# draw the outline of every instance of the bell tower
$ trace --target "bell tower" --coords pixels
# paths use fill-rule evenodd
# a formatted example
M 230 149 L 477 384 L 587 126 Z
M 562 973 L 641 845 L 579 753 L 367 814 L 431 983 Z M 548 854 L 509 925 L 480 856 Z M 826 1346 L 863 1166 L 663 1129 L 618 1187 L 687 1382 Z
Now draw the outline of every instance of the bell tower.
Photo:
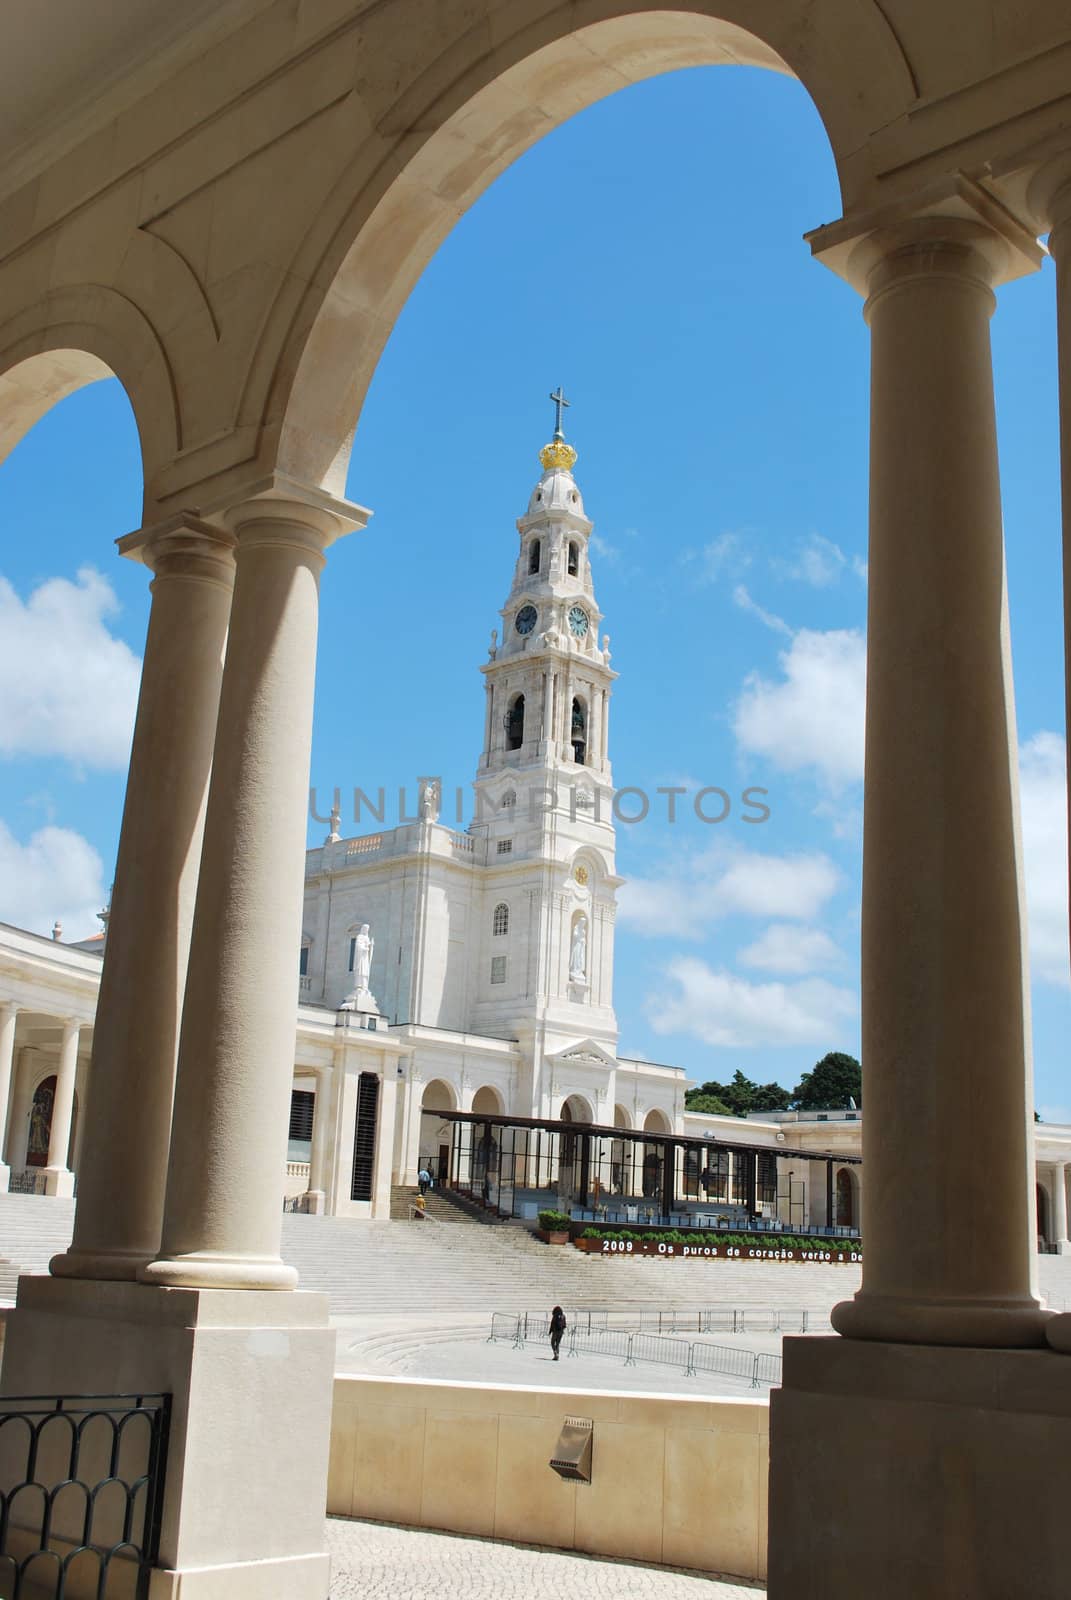
M 470 832 L 485 841 L 487 950 L 474 994 L 474 1028 L 533 1040 L 532 1114 L 552 1114 L 555 1098 L 540 1065 L 543 1058 L 578 1038 L 594 1039 L 612 1056 L 618 1031 L 612 1005 L 613 939 L 616 888 L 612 777 L 608 743 L 610 698 L 615 677 L 593 584 L 589 545 L 593 529 L 573 474 L 578 452 L 565 440 L 561 416 L 568 403 L 560 387 L 551 397 L 556 409 L 553 438 L 540 452 L 542 474 L 517 525 L 518 545 L 512 583 L 483 667 L 486 695 L 484 744 L 475 781 L 476 813 Z M 506 925 L 509 937 L 492 931 Z

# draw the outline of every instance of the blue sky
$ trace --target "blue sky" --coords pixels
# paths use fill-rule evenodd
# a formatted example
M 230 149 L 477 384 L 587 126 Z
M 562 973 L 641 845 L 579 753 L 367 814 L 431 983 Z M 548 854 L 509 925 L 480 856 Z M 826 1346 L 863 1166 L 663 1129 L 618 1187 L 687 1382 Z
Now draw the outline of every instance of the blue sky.
M 447 790 L 471 782 L 482 736 L 483 686 L 477 669 L 510 583 L 516 533 L 553 420 L 547 392 L 561 381 L 572 400 L 566 428 L 581 455 L 575 472 L 596 525 L 594 578 L 619 673 L 610 722 L 615 781 L 653 794 L 649 819 L 619 830 L 619 868 L 629 879 L 619 914 L 616 998 L 623 1051 L 684 1064 L 698 1080 L 744 1072 L 792 1086 L 827 1048 L 858 1049 L 858 931 L 867 479 L 868 340 L 857 296 L 811 259 L 800 235 L 840 212 L 835 174 L 818 116 L 798 83 L 752 69 L 714 68 L 673 74 L 621 92 L 558 129 L 499 179 L 446 240 L 415 289 L 380 363 L 357 431 L 348 492 L 376 512 L 368 530 L 332 550 L 324 578 L 313 770 L 318 791 L 411 787 L 420 773 L 442 773 Z M 139 524 L 140 474 L 134 425 L 119 385 L 104 382 L 55 407 L 0 469 L 0 501 L 7 530 L 0 576 L 0 916 L 46 932 L 58 914 L 69 938 L 90 932 L 114 862 L 133 701 L 148 609 L 145 571 L 116 558 L 111 541 Z M 1071 1117 L 1065 1039 L 1071 1035 L 1063 883 L 1062 679 L 1054 285 L 1049 266 L 1001 292 L 993 327 L 1032 929 L 1037 1102 L 1049 1115 Z M 699 823 L 690 798 L 704 784 L 724 787 L 734 802 L 725 823 Z M 737 797 L 750 784 L 768 789 L 769 821 L 747 826 Z M 657 787 L 688 790 L 672 827 Z

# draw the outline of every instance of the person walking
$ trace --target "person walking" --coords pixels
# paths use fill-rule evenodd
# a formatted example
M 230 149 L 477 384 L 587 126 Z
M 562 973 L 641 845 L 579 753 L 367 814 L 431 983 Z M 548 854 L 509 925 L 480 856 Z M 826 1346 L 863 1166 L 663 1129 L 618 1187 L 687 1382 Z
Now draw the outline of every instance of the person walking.
M 418 1173 L 418 1180 L 419 1192 L 421 1196 L 425 1196 L 432 1183 L 432 1177 L 430 1172 L 426 1166 L 420 1169 Z
M 554 1360 L 559 1360 L 560 1345 L 567 1326 L 566 1317 L 561 1307 L 557 1305 L 552 1310 L 548 1331 Z

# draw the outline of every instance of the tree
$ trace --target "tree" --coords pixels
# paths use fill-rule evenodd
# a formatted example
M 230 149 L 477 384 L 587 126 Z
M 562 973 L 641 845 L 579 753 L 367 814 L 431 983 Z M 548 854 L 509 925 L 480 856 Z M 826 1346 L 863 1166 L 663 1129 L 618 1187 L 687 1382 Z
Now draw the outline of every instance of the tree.
M 713 1115 L 732 1115 L 724 1101 L 714 1094 L 707 1093 L 701 1088 L 686 1092 L 685 1103 L 686 1110 Z
M 842 1052 L 830 1052 L 817 1062 L 814 1068 L 802 1077 L 794 1092 L 792 1103 L 794 1110 L 831 1110 L 847 1108 L 852 1098 L 858 1108 L 862 1105 L 861 1064 L 854 1057 Z
M 751 1081 L 738 1068 L 731 1083 L 723 1084 L 712 1080 L 686 1093 L 686 1109 L 713 1112 L 715 1107 L 705 1104 L 697 1104 L 698 1099 L 719 1101 L 722 1113 L 743 1117 L 752 1112 L 788 1109 L 791 1097 L 789 1092 L 777 1083 L 760 1086 Z

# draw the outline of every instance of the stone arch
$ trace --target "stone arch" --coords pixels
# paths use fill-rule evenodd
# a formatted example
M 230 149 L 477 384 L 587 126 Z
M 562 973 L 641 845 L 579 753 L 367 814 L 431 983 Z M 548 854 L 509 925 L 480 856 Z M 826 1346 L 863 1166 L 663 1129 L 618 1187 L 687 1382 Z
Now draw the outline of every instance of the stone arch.
M 837 1226 L 858 1227 L 858 1188 L 855 1174 L 847 1167 L 840 1167 L 836 1173 L 835 1184 L 835 1218 Z
M 421 1111 L 449 1111 L 458 1109 L 457 1095 L 453 1087 L 448 1081 L 441 1079 L 433 1079 L 425 1085 L 421 1099 Z
M 25 1165 L 29 1167 L 43 1167 L 47 1165 L 57 1080 L 57 1072 L 45 1069 L 38 1074 L 30 1101 L 30 1110 L 26 1141 Z M 73 1093 L 71 1125 L 67 1150 L 64 1157 L 65 1165 L 70 1169 L 74 1152 L 77 1147 L 78 1122 L 80 1109 L 78 1090 Z
M 594 1112 L 588 1100 L 580 1094 L 572 1093 L 566 1097 L 561 1106 L 559 1114 L 560 1121 L 579 1123 L 592 1123 L 594 1119 Z
M 632 1127 L 632 1120 L 627 1108 L 619 1104 L 614 1104 L 613 1123 L 614 1127 L 628 1129 Z
M 471 1107 L 472 1113 L 485 1113 L 489 1115 L 502 1115 L 506 1112 L 503 1098 L 498 1088 L 492 1085 L 482 1085 L 474 1094 Z
M 643 1123 L 644 1131 L 665 1134 L 672 1132 L 670 1121 L 666 1113 L 661 1108 L 652 1108 L 646 1113 Z
M 261 429 L 264 464 L 335 493 L 343 493 L 353 433 L 373 370 L 396 318 L 423 269 L 458 218 L 511 163 L 558 124 L 624 85 L 680 68 L 727 63 L 760 66 L 799 78 L 812 98 L 828 135 L 846 203 L 874 182 L 864 149 L 873 129 L 890 124 L 918 95 L 910 65 L 877 0 L 815 0 L 806 8 L 780 0 L 679 0 L 674 8 L 644 0 L 590 0 L 585 26 L 575 28 L 575 9 L 563 2 L 533 24 L 503 32 L 493 48 L 458 49 L 413 76 L 382 115 L 410 132 L 385 153 L 372 177 L 347 169 L 305 236 L 270 314 L 266 338 L 279 352 L 263 401 L 250 383 L 242 407 L 240 425 Z M 463 39 L 464 30 L 442 19 L 442 36 Z
M 53 405 L 85 385 L 113 376 L 120 381 L 130 402 L 140 439 L 146 508 L 155 502 L 157 479 L 182 448 L 182 431 L 175 382 L 167 354 L 149 321 L 124 295 L 98 285 L 58 289 L 0 326 L 0 462 Z

